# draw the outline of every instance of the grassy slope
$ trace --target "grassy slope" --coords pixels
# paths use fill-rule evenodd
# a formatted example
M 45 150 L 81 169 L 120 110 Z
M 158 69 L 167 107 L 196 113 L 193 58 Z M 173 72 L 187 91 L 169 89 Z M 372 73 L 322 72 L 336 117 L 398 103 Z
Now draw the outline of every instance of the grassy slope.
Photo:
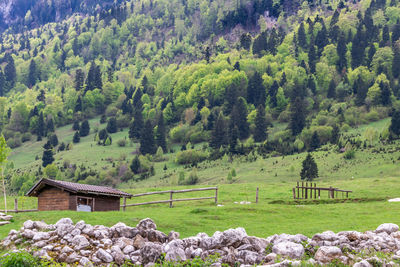
M 168 204 L 128 208 L 128 212 L 88 213 L 64 212 L 60 211 L 16 214 L 14 223 L 0 228 L 0 238 L 4 237 L 10 229 L 20 227 L 25 219 L 42 220 L 52 224 L 62 217 L 70 217 L 75 221 L 82 219 L 91 224 L 103 224 L 109 226 L 121 221 L 134 226 L 141 218 L 152 217 L 163 231 L 175 230 L 181 232 L 182 236 L 187 236 L 202 232 L 211 234 L 215 231 L 240 226 L 245 227 L 249 234 L 260 236 L 266 236 L 276 233 L 303 233 L 309 235 L 329 229 L 336 231 L 355 229 L 361 231 L 373 229 L 383 222 L 391 222 L 400 224 L 400 203 L 389 203 L 383 199 L 399 197 L 400 168 L 398 162 L 400 152 L 375 154 L 371 148 L 356 152 L 356 158 L 350 161 L 343 159 L 343 155 L 330 151 L 318 151 L 315 155 L 320 171 L 320 178 L 316 181 L 318 185 L 332 186 L 354 191 L 352 198 L 381 198 L 375 201 L 312 205 L 271 204 L 272 200 L 276 203 L 290 201 L 292 196 L 291 189 L 297 179 L 305 153 L 285 157 L 261 158 L 254 162 L 247 162 L 242 158 L 235 158 L 231 163 L 227 158 L 199 165 L 198 172 L 200 179 L 200 186 L 209 185 L 219 185 L 219 201 L 224 207 L 217 207 L 210 201 L 176 203 L 173 209 L 168 209 Z M 73 163 L 84 163 L 97 168 L 111 167 L 111 163 L 101 159 L 110 158 L 119 159 L 121 154 L 126 155 L 129 162 L 133 156 L 129 153 L 134 150 L 136 145 L 119 148 L 116 141 L 127 136 L 127 130 L 113 134 L 113 145 L 109 147 L 96 146 L 93 141 L 93 134 L 85 138 L 70 151 L 57 154 L 56 160 L 68 159 Z M 177 187 L 178 174 L 181 170 L 190 171 L 174 163 L 175 154 L 167 154 L 168 161 L 156 163 L 156 175 L 143 182 L 119 185 L 127 191 L 135 193 L 173 188 L 178 189 L 185 187 Z M 32 164 L 40 164 L 40 160 L 32 163 L 36 155 L 41 155 L 42 151 L 41 145 L 31 143 L 14 150 L 11 159 L 17 168 L 27 168 Z M 352 134 L 363 133 L 367 127 L 374 127 L 379 133 L 388 123 L 388 119 L 350 130 Z M 71 141 L 73 133 L 70 125 L 56 130 L 60 141 Z M 235 201 L 254 201 L 256 186 L 260 187 L 260 204 L 236 205 Z M 129 200 L 128 203 L 167 199 L 168 195 L 161 195 Z M 36 199 L 20 198 L 19 203 L 25 208 L 34 207 Z M 233 167 L 237 171 L 237 176 L 232 184 L 227 184 L 226 175 Z M 212 192 L 203 192 L 182 195 L 178 197 L 207 196 Z M 388 150 L 394 150 L 399 144 L 383 146 Z M 98 120 L 91 120 L 91 127 L 95 128 Z M 168 165 L 168 170 L 164 172 L 161 167 Z M 11 209 L 14 202 L 9 200 L 9 205 Z M 165 173 L 171 176 L 164 178 Z

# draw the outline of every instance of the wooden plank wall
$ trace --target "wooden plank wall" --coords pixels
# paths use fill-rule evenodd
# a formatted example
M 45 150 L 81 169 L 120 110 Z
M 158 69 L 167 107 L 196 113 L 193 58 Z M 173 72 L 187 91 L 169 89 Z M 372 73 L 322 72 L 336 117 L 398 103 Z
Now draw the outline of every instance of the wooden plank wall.
M 119 211 L 120 209 L 120 198 L 118 197 L 100 196 L 96 196 L 94 199 L 94 211 Z
M 55 188 L 45 187 L 38 196 L 38 210 L 40 211 L 57 210 L 67 210 L 70 208 L 69 203 L 69 193 L 65 191 L 63 191 L 57 188 Z

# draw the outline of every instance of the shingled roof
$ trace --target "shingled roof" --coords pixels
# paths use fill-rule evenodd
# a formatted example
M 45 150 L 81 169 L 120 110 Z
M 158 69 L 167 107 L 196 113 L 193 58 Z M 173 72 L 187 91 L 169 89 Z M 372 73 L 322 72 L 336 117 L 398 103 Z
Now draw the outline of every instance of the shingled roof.
M 132 197 L 132 195 L 128 193 L 108 187 L 102 186 L 91 185 L 75 183 L 63 181 L 47 179 L 43 178 L 33 186 L 26 194 L 26 196 L 37 196 L 40 190 L 46 185 L 53 186 L 64 190 L 69 192 L 76 193 L 90 194 L 101 195 L 113 196 L 124 197 Z

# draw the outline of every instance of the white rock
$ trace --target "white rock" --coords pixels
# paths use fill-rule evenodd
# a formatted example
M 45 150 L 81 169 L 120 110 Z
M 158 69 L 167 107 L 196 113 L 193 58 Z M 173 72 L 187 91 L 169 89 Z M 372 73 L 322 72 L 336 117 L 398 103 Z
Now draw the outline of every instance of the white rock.
M 42 240 L 47 240 L 51 237 L 50 236 L 48 232 L 37 232 L 33 237 L 32 239 L 34 242 Z
M 114 260 L 111 254 L 102 249 L 99 249 L 95 255 L 96 255 L 96 257 L 104 262 L 109 263 L 113 261 Z
M 132 245 L 128 245 L 123 249 L 123 253 L 128 255 L 132 252 L 136 250 L 135 249 Z
M 337 247 L 333 246 L 321 246 L 317 251 L 315 255 L 315 260 L 325 264 L 331 262 L 332 260 L 340 258 L 343 255 L 341 249 Z
M 34 225 L 33 221 L 29 220 L 28 220 L 24 222 L 23 227 L 26 229 L 33 229 Z
M 386 232 L 388 234 L 392 234 L 390 233 L 397 232 L 399 230 L 399 226 L 395 224 L 391 223 L 385 223 L 378 226 L 378 227 L 375 232 L 377 233 Z
M 372 266 L 368 261 L 364 260 L 363 260 L 359 262 L 358 262 L 353 265 L 353 267 L 372 267 Z
M 68 224 L 72 225 L 73 223 L 73 221 L 69 218 L 63 218 L 61 219 L 55 224 L 57 228 L 60 224 Z
M 272 249 L 272 252 L 278 255 L 292 259 L 299 259 L 303 256 L 304 252 L 304 247 L 301 245 L 293 242 L 287 241 L 289 242 L 282 242 L 274 245 Z
M 75 246 L 75 250 L 79 251 L 80 250 L 84 249 L 90 246 L 90 244 L 86 237 L 85 237 L 81 235 L 76 235 L 72 240 L 72 244 L 76 245 Z

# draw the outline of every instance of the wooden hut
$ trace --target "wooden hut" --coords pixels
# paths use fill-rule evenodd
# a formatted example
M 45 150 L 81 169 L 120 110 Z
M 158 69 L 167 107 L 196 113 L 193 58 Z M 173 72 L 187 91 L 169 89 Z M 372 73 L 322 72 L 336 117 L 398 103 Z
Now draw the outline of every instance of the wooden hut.
M 90 211 L 120 211 L 120 198 L 125 197 L 130 198 L 132 195 L 109 187 L 90 185 L 55 180 L 45 179 L 43 178 L 32 187 L 26 194 L 28 196 L 38 197 L 38 211 L 61 210 Z

